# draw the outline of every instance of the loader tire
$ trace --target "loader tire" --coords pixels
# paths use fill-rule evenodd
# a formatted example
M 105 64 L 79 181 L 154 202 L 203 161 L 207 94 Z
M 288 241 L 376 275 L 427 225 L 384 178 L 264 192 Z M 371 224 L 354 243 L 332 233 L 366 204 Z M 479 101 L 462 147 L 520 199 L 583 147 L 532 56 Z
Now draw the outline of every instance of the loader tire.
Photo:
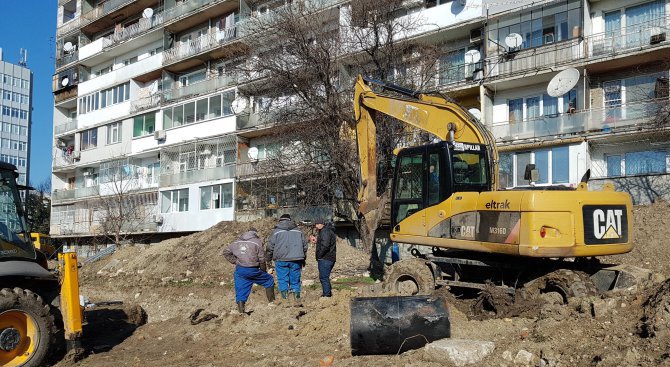
M 562 296 L 564 305 L 568 303 L 568 299 L 574 297 L 583 297 L 597 295 L 597 289 L 594 283 L 586 273 L 579 271 L 564 269 L 560 269 L 554 271 L 528 283 L 524 287 L 524 293 L 529 296 L 538 296 L 543 293 L 547 293 L 554 292 L 558 293 Z
M 384 276 L 383 287 L 385 292 L 400 295 L 429 295 L 434 291 L 435 285 L 434 277 L 430 268 L 426 261 L 419 259 L 407 259 L 396 262 L 389 267 Z
M 0 366 L 8 367 L 12 366 L 33 367 L 43 366 L 48 355 L 55 341 L 55 329 L 53 316 L 50 312 L 49 306 L 44 303 L 41 297 L 31 291 L 18 288 L 11 289 L 3 287 L 0 291 Z

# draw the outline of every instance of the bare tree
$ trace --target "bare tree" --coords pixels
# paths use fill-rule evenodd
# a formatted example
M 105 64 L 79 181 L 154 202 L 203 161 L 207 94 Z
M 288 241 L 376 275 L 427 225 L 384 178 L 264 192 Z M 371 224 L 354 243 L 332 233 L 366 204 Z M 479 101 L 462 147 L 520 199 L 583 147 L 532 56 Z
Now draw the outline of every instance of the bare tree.
M 142 172 L 144 168 L 134 164 L 130 159 L 124 158 L 114 161 L 106 162 L 101 165 L 99 193 L 93 204 L 93 221 L 99 225 L 97 231 L 105 239 L 117 245 L 121 244 L 131 236 L 136 236 L 144 231 L 149 225 L 154 223 L 153 217 L 156 213 L 157 196 L 155 192 L 141 192 L 147 182 L 146 177 Z
M 48 234 L 50 229 L 51 203 L 49 196 L 51 189 L 51 180 L 46 178 L 34 187 L 34 190 L 27 190 L 25 200 L 26 215 L 29 229 L 32 232 L 36 232 Z
M 358 229 L 365 247 L 369 249 L 382 212 L 358 218 L 357 194 L 360 180 L 353 112 L 353 77 L 359 73 L 416 88 L 422 88 L 433 77 L 436 57 L 433 48 L 422 45 L 415 41 L 398 41 L 418 27 L 419 19 L 403 15 L 402 0 L 362 0 L 340 7 L 329 6 L 329 1 L 308 1 L 296 3 L 275 10 L 271 17 L 263 15 L 251 18 L 246 31 L 257 36 L 247 38 L 252 55 L 251 61 L 241 66 L 239 71 L 251 80 L 240 88 L 241 93 L 255 99 L 255 107 L 267 123 L 273 125 L 271 140 L 278 147 L 266 164 L 274 170 L 281 172 L 294 171 L 301 175 L 301 205 L 334 204 L 336 216 L 352 222 Z M 378 116 L 379 189 L 381 200 L 386 200 L 385 194 L 390 175 L 392 151 L 399 143 L 406 128 L 397 122 Z

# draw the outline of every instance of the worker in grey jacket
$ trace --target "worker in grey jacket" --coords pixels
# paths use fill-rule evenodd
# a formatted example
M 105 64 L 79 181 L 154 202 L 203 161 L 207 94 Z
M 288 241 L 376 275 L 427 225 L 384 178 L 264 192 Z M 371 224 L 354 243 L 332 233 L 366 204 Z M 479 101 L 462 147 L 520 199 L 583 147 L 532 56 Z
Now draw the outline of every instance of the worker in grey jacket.
M 259 284 L 265 288 L 268 302 L 274 302 L 274 280 L 272 276 L 266 272 L 267 268 L 263 248 L 262 241 L 258 236 L 257 231 L 253 226 L 250 230 L 244 233 L 235 241 L 221 251 L 221 254 L 231 263 L 236 265 L 236 269 L 234 275 L 234 283 L 236 295 L 236 302 L 240 313 L 245 313 L 245 304 L 251 291 L 253 284 Z
M 302 267 L 304 266 L 308 244 L 303 233 L 291 219 L 290 214 L 283 214 L 280 219 L 268 241 L 266 256 L 267 261 L 275 261 L 275 266 L 278 286 L 282 298 L 287 299 L 289 290 L 293 292 L 296 299 L 300 299 L 301 295 L 301 275 Z

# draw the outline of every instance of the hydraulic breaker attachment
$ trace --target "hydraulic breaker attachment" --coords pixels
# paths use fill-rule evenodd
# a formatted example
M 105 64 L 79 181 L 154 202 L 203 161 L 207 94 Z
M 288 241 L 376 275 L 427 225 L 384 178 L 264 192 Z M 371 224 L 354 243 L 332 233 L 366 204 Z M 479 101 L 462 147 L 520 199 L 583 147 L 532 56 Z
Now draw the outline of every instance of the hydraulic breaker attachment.
M 80 304 L 77 257 L 76 252 L 72 251 L 59 254 L 59 267 L 61 274 L 60 304 L 65 332 L 65 338 L 67 345 L 68 352 L 72 351 L 76 351 L 81 348 L 81 342 L 83 315 L 83 310 Z
M 450 316 L 448 306 L 445 300 L 438 297 L 416 296 L 399 296 L 395 297 L 375 297 L 355 298 L 351 300 L 350 336 L 352 355 L 398 354 L 408 350 L 420 348 L 432 341 L 450 337 Z

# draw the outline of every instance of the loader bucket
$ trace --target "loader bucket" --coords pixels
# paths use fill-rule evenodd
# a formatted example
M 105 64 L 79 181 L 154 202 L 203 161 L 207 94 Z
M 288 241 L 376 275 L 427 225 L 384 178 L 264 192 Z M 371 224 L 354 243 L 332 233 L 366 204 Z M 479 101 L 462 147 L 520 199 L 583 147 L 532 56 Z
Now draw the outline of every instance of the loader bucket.
M 420 348 L 432 341 L 450 337 L 450 320 L 448 307 L 446 301 L 440 297 L 418 296 L 399 296 L 395 297 L 364 297 L 351 299 L 350 336 L 352 355 L 365 355 L 398 354 L 408 350 Z

